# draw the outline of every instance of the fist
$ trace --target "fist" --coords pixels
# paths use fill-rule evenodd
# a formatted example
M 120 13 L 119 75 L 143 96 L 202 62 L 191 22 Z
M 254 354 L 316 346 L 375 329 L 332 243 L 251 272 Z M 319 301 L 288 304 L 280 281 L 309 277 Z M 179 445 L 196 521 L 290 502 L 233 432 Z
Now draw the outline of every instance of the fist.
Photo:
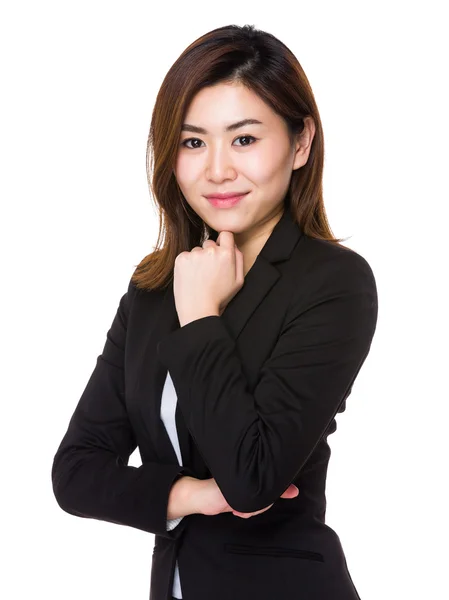
M 194 247 L 190 252 L 186 251 L 182 252 L 176 257 L 174 267 L 174 294 L 176 308 L 181 325 L 207 314 L 222 314 L 223 310 L 244 284 L 243 261 L 243 255 L 234 243 L 234 236 L 232 232 L 222 231 L 219 235 L 216 243 L 212 240 L 206 240 L 202 247 Z

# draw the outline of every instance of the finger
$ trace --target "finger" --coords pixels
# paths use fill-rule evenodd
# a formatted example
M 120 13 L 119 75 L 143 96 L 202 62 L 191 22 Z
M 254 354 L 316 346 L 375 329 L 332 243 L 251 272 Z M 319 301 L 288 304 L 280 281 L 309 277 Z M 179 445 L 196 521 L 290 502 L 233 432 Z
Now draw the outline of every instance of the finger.
M 232 232 L 228 231 L 221 231 L 217 239 L 217 245 L 221 246 L 222 247 L 232 248 L 235 246 L 234 235 Z
M 287 489 L 281 496 L 281 498 L 292 498 L 296 497 L 299 493 L 299 489 L 293 484 L 291 484 Z
M 266 511 L 272 507 L 274 503 L 273 503 L 268 506 L 258 511 L 250 513 L 244 513 L 237 511 L 233 510 L 232 512 L 235 516 L 239 516 L 242 518 L 249 518 L 253 516 L 255 516 L 262 513 Z

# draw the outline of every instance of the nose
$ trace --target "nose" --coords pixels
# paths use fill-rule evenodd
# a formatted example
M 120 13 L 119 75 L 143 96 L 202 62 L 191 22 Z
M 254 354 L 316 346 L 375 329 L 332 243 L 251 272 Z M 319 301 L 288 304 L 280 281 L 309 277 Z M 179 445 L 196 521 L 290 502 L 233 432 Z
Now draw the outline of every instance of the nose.
M 229 153 L 224 147 L 209 150 L 206 168 L 206 175 L 209 180 L 217 181 L 221 181 L 224 179 L 233 179 L 236 174 L 235 166 Z

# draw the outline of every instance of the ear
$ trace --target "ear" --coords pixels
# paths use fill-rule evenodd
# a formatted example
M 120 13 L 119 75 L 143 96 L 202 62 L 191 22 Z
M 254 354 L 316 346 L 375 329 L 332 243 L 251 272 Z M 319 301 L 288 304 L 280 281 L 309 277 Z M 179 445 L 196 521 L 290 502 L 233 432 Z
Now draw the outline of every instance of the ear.
M 297 135 L 297 139 L 295 147 L 295 155 L 292 170 L 295 170 L 303 166 L 307 163 L 316 129 L 313 117 L 309 116 L 304 117 L 304 127 L 302 132 Z

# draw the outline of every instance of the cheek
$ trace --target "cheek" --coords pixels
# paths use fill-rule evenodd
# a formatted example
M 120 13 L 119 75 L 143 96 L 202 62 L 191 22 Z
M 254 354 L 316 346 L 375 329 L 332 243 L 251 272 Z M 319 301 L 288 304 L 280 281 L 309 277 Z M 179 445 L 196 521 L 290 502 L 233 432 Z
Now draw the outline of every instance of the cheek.
M 245 176 L 250 180 L 259 185 L 263 185 L 268 184 L 279 177 L 284 176 L 285 168 L 285 162 L 280 161 L 280 156 L 272 152 L 265 152 L 257 155 L 255 154 L 248 158 L 243 168 Z
M 177 158 L 174 172 L 179 185 L 186 186 L 187 187 L 196 181 L 201 170 L 199 161 L 191 160 L 191 158 L 183 153 L 180 153 Z

